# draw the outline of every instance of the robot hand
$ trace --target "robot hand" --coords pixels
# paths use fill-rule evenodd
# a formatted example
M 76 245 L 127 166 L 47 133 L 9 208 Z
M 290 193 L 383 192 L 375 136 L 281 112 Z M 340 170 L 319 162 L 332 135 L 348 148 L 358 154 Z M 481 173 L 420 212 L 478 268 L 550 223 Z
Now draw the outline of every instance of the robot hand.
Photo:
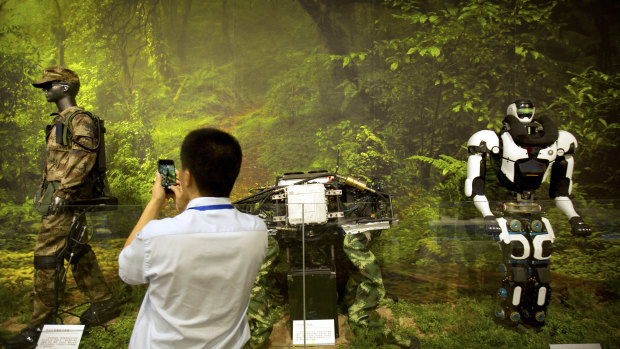
M 496 219 L 493 215 L 489 215 L 484 217 L 485 227 L 485 232 L 489 235 L 495 236 L 494 237 L 496 241 L 498 239 L 497 238 L 501 233 L 502 232 L 501 228 Z
M 571 222 L 572 230 L 572 234 L 576 236 L 583 237 L 590 236 L 588 235 L 592 234 L 592 230 L 588 224 L 586 224 L 580 216 L 576 216 L 569 219 L 570 224 Z
M 47 215 L 53 215 L 58 214 L 63 212 L 66 207 L 66 200 L 60 197 L 56 196 L 52 199 L 48 209 Z

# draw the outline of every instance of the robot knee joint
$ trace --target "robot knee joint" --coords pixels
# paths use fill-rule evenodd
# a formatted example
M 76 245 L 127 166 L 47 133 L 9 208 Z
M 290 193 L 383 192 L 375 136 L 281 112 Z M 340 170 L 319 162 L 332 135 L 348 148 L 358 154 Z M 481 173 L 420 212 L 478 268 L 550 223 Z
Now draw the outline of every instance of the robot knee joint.
M 546 260 L 550 259 L 551 255 L 553 252 L 553 242 L 548 234 L 539 235 L 534 237 L 533 241 L 534 253 L 534 258 L 538 260 Z
M 551 280 L 550 272 L 549 268 L 545 267 L 538 267 L 540 268 L 536 268 L 537 275 L 538 277 L 538 281 L 543 284 L 548 284 Z
M 505 259 L 516 260 L 524 260 L 530 257 L 531 251 L 530 243 L 529 243 L 524 235 L 519 234 L 511 235 L 511 240 L 509 244 L 502 243 L 503 246 L 502 249 Z
M 521 283 L 526 281 L 527 279 L 527 270 L 523 267 L 513 267 L 512 270 L 513 281 L 516 282 Z

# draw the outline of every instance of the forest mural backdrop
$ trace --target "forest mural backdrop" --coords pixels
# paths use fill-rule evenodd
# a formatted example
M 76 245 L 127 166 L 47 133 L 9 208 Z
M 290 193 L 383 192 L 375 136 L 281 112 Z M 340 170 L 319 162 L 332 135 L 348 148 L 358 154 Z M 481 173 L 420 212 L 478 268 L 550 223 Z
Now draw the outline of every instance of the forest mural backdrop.
M 245 151 L 245 163 L 232 199 L 244 197 L 252 187 L 272 183 L 278 173 L 325 169 L 382 183 L 384 190 L 393 194 L 401 226 L 379 243 L 387 253 L 378 255 L 387 263 L 395 254 L 413 265 L 440 259 L 463 264 L 463 255 L 452 256 L 432 237 L 427 221 L 440 218 L 442 207 L 449 206 L 453 216 L 470 218 L 477 215 L 458 205 L 469 200 L 462 194 L 467 154 L 465 144 L 470 135 L 481 129 L 499 130 L 507 105 L 519 97 L 533 100 L 537 114 L 546 114 L 578 138 L 574 194 L 581 207 L 617 208 L 615 202 L 620 192 L 620 167 L 616 158 L 620 129 L 619 21 L 620 4 L 609 0 L 492 0 L 222 0 L 206 1 L 184 0 L 1 0 L 0 5 L 0 219 L 4 249 L 15 243 L 16 236 L 35 233 L 37 219 L 31 211 L 31 198 L 40 180 L 44 156 L 44 129 L 55 106 L 46 103 L 42 93 L 30 85 L 47 66 L 64 65 L 78 73 L 82 83 L 77 102 L 106 120 L 109 184 L 123 206 L 138 208 L 147 201 L 157 158 L 178 159 L 180 141 L 189 130 L 206 125 L 226 129 L 239 138 Z M 582 248 L 572 248 L 579 243 L 567 236 L 564 267 L 573 266 L 567 273 L 617 282 L 619 249 L 616 242 L 599 239 Z M 499 197 L 502 190 L 490 184 L 491 198 Z M 566 228 L 564 218 L 557 216 L 558 228 Z M 14 297 L 17 287 L 1 291 Z

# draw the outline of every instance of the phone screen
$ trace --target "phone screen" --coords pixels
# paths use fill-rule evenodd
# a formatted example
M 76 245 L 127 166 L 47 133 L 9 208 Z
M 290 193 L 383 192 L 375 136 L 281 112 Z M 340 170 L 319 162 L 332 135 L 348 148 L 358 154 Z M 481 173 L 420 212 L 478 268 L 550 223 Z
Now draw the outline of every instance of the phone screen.
M 162 186 L 167 189 L 171 186 L 176 185 L 176 177 L 174 164 L 173 160 L 158 160 L 158 170 L 162 177 Z

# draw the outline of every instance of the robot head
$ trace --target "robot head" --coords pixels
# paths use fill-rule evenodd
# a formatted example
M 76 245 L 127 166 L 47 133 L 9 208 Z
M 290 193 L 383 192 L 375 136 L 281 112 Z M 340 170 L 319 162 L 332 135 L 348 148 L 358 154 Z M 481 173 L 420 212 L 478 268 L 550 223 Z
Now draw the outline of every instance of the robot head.
M 518 100 L 508 106 L 507 111 L 507 115 L 511 115 L 517 117 L 521 123 L 528 123 L 532 122 L 534 116 L 535 108 L 532 102 L 528 100 Z

